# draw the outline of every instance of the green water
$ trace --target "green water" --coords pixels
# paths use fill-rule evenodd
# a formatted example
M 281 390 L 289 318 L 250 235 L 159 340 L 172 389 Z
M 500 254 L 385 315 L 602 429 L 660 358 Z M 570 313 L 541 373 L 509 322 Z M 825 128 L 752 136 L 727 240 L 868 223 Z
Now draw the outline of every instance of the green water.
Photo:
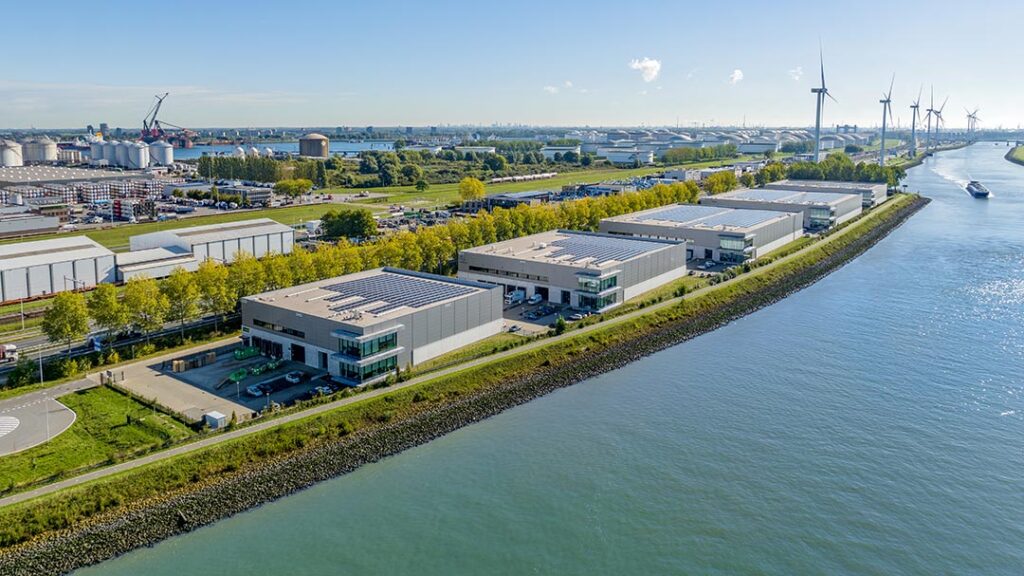
M 912 170 L 908 184 L 936 200 L 868 253 L 810 288 L 724 328 L 595 379 L 573 386 L 379 463 L 256 510 L 84 571 L 82 575 L 262 574 L 1023 574 L 1024 566 L 1024 168 L 1002 160 L 1005 148 L 983 144 L 945 153 Z M 988 201 L 971 199 L 961 187 L 969 179 L 983 180 L 994 194 Z

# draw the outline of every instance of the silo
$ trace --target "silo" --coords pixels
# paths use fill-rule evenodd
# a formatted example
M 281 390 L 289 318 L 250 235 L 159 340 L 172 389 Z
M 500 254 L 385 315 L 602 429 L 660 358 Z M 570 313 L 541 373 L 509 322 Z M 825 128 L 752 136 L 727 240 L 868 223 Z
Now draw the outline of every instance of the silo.
M 40 162 L 42 155 L 40 150 L 40 146 L 36 137 L 25 139 L 21 143 L 22 149 L 22 157 L 24 162 L 29 163 Z
M 90 143 L 90 159 L 94 162 L 96 162 L 103 159 L 104 155 L 103 151 L 104 147 L 104 141 L 94 141 Z
M 132 143 L 126 142 L 119 142 L 115 149 L 115 157 L 116 159 L 115 164 L 122 167 L 127 167 L 129 164 L 128 157 L 129 149 Z
M 149 147 L 149 152 L 151 163 L 155 165 L 168 166 L 174 164 L 173 153 L 173 147 L 165 141 L 161 140 L 152 143 Z
M 128 144 L 128 160 L 127 167 L 131 169 L 144 169 L 148 167 L 150 163 L 149 145 L 141 142 L 136 142 Z
M 37 142 L 40 148 L 41 157 L 41 161 L 52 163 L 57 161 L 58 157 L 58 148 L 56 142 L 44 135 L 37 140 Z
M 116 165 L 116 150 L 119 143 L 115 140 L 114 140 L 104 142 L 103 147 L 103 159 L 107 161 L 109 165 Z
M 327 137 L 318 133 L 309 133 L 299 139 L 299 156 L 327 158 L 329 154 L 329 141 Z
M 14 167 L 23 166 L 22 146 L 16 142 L 8 140 L 0 140 L 0 166 L 9 167 Z

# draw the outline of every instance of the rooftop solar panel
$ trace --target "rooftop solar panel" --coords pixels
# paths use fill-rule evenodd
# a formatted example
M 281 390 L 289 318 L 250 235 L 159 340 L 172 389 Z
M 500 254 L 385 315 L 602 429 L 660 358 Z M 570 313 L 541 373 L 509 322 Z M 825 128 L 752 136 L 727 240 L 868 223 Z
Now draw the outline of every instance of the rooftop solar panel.
M 778 212 L 755 210 L 732 210 L 703 219 L 700 223 L 707 226 L 719 226 L 745 228 L 751 227 L 774 219 L 783 214 Z
M 324 286 L 322 289 L 338 293 L 324 299 L 328 301 L 339 301 L 354 297 L 359 299 L 330 308 L 334 311 L 350 310 L 361 306 L 378 304 L 367 312 L 379 315 L 407 306 L 413 308 L 420 308 L 438 302 L 470 294 L 478 290 L 472 287 L 464 286 L 388 272 L 384 272 L 377 275 L 350 280 Z
M 587 235 L 574 235 L 549 243 L 556 249 L 549 253 L 549 258 L 560 258 L 571 261 L 577 261 L 592 258 L 595 263 L 600 264 L 610 261 L 625 261 L 650 251 L 663 247 L 656 243 L 638 240 Z
M 633 218 L 634 221 L 641 221 L 658 220 L 682 223 L 687 223 L 728 211 L 728 209 L 716 207 L 697 205 L 678 205 L 658 211 L 639 215 Z

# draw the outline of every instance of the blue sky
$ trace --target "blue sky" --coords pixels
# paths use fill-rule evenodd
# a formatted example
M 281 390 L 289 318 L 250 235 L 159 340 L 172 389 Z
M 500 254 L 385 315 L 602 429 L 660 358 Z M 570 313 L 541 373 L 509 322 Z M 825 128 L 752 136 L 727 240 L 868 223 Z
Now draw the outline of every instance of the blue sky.
M 1024 47 L 1019 38 L 1024 2 L 873 2 L 565 2 L 522 0 L 501 3 L 448 1 L 330 2 L 92 2 L 60 0 L 5 9 L 5 65 L 0 73 L 0 127 L 75 127 L 107 121 L 113 126 L 138 127 L 156 92 L 171 91 L 162 118 L 184 126 L 421 125 L 515 123 L 546 125 L 715 125 L 810 125 L 815 101 L 809 91 L 818 73 L 818 37 L 823 39 L 828 87 L 840 102 L 827 105 L 825 123 L 879 124 L 879 96 L 896 73 L 892 110 L 903 126 L 909 124 L 909 105 L 921 86 L 934 85 L 937 104 L 948 95 L 947 125 L 964 125 L 963 107 L 981 107 L 982 126 L 1014 127 L 1024 122 Z

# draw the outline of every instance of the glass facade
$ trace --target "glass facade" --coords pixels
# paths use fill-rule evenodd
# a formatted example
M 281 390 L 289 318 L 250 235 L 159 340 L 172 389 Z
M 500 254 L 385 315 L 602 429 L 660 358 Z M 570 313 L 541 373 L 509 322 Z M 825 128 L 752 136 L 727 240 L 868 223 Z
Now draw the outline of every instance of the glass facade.
M 810 224 L 812 228 L 826 228 L 832 225 L 831 224 L 832 212 L 830 208 L 818 207 L 811 207 L 809 210 Z
M 733 236 L 720 236 L 720 261 L 728 263 L 741 263 L 746 261 L 748 257 L 746 250 L 753 246 L 753 239 L 749 238 Z
M 612 276 L 604 278 L 588 277 L 583 276 L 579 278 L 579 291 L 589 293 L 596 294 L 617 286 L 617 276 Z
M 343 362 L 339 363 L 339 373 L 343 378 L 360 383 L 365 382 L 388 373 L 395 370 L 397 363 L 397 357 L 392 356 L 387 358 L 361 366 L 350 364 Z
M 396 348 L 398 344 L 398 337 L 397 333 L 393 332 L 386 335 L 360 342 L 353 341 L 345 339 L 340 339 L 339 350 L 340 353 L 353 358 L 364 358 Z
M 601 310 L 616 303 L 618 294 L 614 293 L 602 297 L 579 295 L 579 306 L 584 309 Z

